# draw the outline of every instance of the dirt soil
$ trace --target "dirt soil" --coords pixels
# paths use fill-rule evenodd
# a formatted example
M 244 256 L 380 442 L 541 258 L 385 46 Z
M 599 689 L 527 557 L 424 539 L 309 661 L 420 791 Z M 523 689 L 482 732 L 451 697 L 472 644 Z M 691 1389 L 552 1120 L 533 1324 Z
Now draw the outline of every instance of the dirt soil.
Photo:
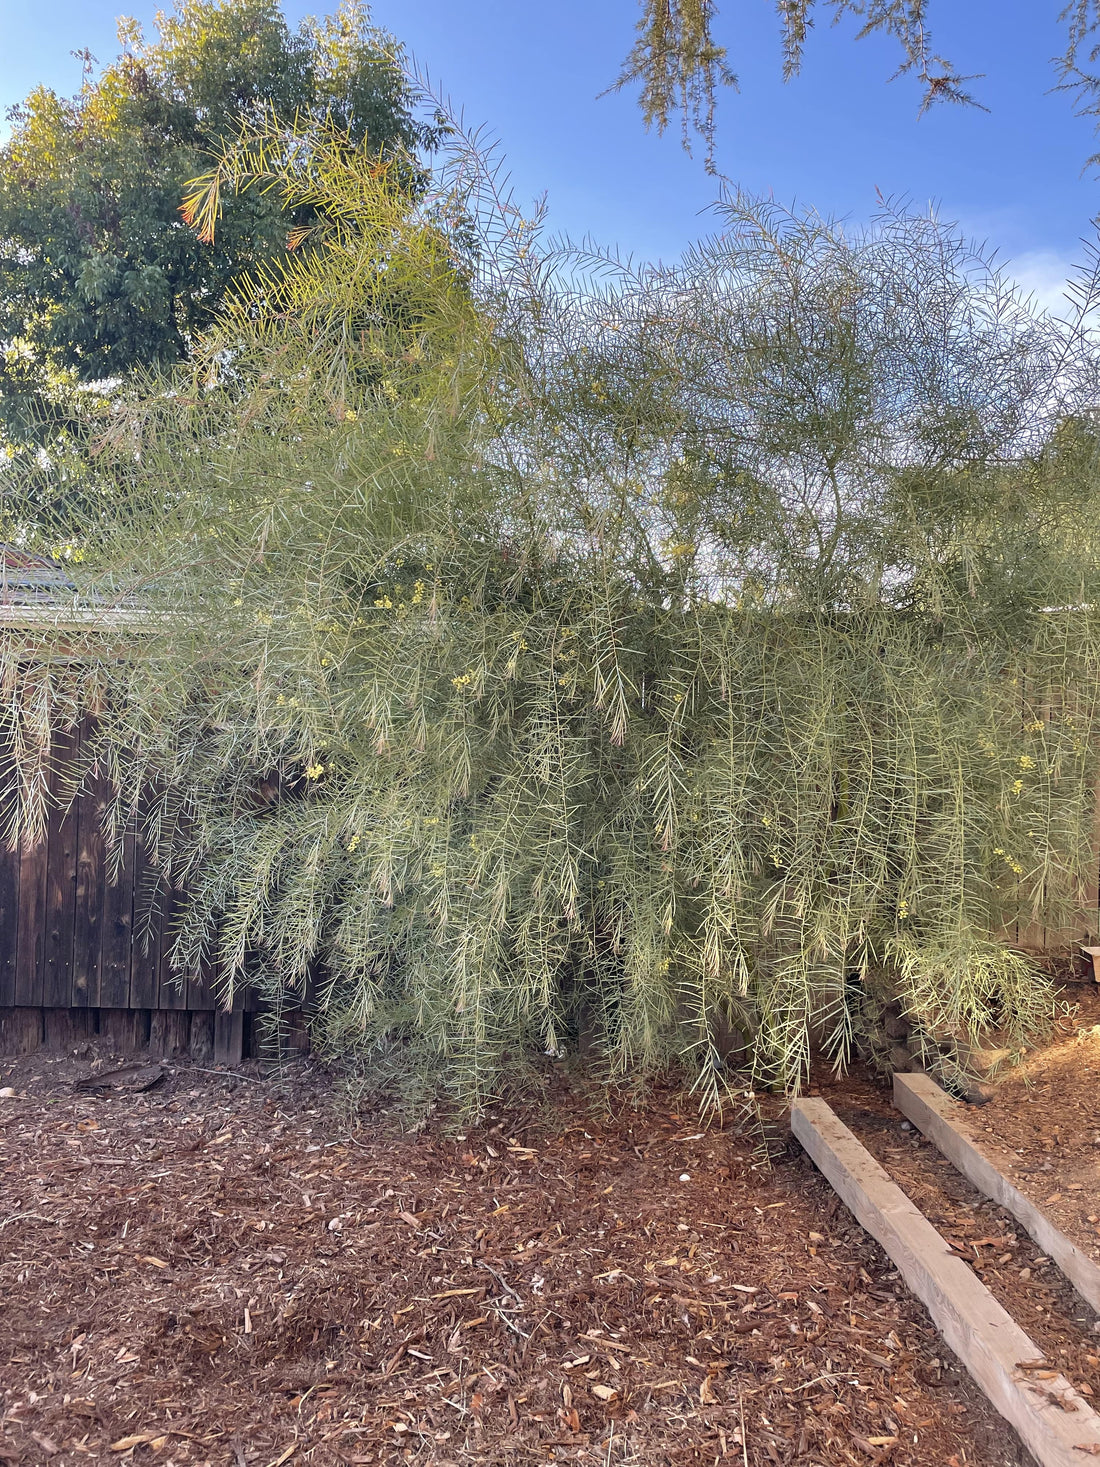
M 1100 1261 L 1100 988 L 1093 984 L 1066 990 L 1071 1016 L 1059 1024 L 1055 1042 L 1032 1052 L 996 1085 L 994 1099 L 974 1117 L 975 1135 L 1014 1184 L 1089 1256 Z
M 944 1349 L 924 1310 L 795 1147 L 769 1165 L 752 1134 L 707 1130 L 670 1090 L 638 1106 L 556 1076 L 540 1109 L 512 1110 L 464 1133 L 436 1121 L 414 1136 L 384 1113 L 349 1130 L 332 1103 L 329 1079 L 306 1066 L 276 1079 L 179 1067 L 145 1094 L 74 1094 L 73 1081 L 110 1058 L 39 1055 L 1 1065 L 0 1174 L 0 1463 L 260 1464 L 633 1464 L 896 1464 L 900 1467 L 1008 1467 L 1028 1460 L 1012 1434 Z

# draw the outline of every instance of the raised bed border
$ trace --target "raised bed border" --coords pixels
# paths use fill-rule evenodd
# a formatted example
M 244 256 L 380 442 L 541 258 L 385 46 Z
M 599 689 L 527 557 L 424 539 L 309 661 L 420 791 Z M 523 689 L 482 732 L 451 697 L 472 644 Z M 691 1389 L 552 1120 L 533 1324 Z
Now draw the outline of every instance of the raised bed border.
M 1044 1355 L 943 1238 L 822 1099 L 797 1099 L 790 1110 L 793 1133 L 860 1223 L 882 1245 L 914 1293 L 922 1300 L 946 1341 L 1002 1416 L 1012 1425 L 1041 1467 L 1080 1467 L 1089 1455 L 1100 1455 L 1100 1417 L 1063 1375 L 1041 1380 L 1017 1369 L 1019 1363 L 1040 1364 Z
M 905 1074 L 894 1073 L 894 1104 L 981 1193 L 1014 1215 L 1038 1245 L 1054 1262 L 1089 1306 L 1100 1313 L 1100 1270 L 1033 1202 L 1018 1190 L 969 1133 L 962 1105 L 950 1097 L 929 1075 L 921 1073 Z

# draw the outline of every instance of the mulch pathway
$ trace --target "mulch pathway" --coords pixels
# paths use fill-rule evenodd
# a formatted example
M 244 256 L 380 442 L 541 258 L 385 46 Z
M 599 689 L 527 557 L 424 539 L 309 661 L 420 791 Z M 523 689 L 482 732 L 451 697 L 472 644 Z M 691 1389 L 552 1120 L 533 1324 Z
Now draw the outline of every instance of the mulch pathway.
M 1013 1435 L 949 1356 L 923 1310 L 805 1159 L 792 1150 L 769 1164 L 749 1134 L 704 1129 L 676 1093 L 655 1091 L 642 1106 L 556 1075 L 538 1108 L 510 1109 L 465 1132 L 436 1121 L 407 1135 L 391 1113 L 343 1125 L 327 1077 L 305 1067 L 276 1078 L 203 1072 L 180 1064 L 158 1088 L 134 1095 L 72 1093 L 72 1081 L 108 1059 L 34 1056 L 0 1065 L 0 1153 L 0 1463 L 260 1464 L 660 1464 L 898 1464 L 907 1467 L 1007 1467 L 1027 1460 Z

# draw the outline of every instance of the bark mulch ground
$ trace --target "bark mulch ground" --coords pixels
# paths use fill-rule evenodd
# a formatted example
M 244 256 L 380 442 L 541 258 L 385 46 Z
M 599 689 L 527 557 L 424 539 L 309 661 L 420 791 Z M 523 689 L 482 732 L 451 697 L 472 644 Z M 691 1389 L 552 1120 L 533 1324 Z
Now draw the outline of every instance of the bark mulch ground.
M 1095 984 L 1067 990 L 1071 1016 L 1059 1024 L 1055 1042 L 1032 1052 L 997 1084 L 994 1099 L 978 1115 L 978 1131 L 994 1158 L 1016 1186 L 1042 1208 L 1046 1215 L 1089 1256 L 1100 1261 L 1100 991 Z
M 603 1464 L 904 1464 L 908 1467 L 1006 1467 L 1026 1460 L 1015 1438 L 948 1355 L 922 1309 L 804 1158 L 792 1150 L 769 1165 L 748 1135 L 702 1128 L 672 1092 L 654 1094 L 639 1108 L 558 1077 L 539 1110 L 510 1111 L 460 1135 L 436 1123 L 411 1136 L 388 1114 L 342 1126 L 327 1080 L 305 1068 L 279 1080 L 178 1068 L 145 1094 L 73 1093 L 72 1081 L 108 1059 L 37 1056 L 1 1065 L 0 1175 L 0 1463 L 186 1464 Z
M 1010 1213 L 987 1200 L 941 1154 L 892 1107 L 888 1094 L 854 1078 L 826 1087 L 823 1092 L 837 1112 L 958 1254 L 963 1258 L 1044 1354 L 1084 1395 L 1100 1402 L 1100 1328 L 1095 1311 L 1081 1298 Z M 980 1130 L 988 1109 L 970 1112 L 970 1123 Z M 1091 1082 L 1086 1074 L 1075 1081 L 1077 1094 Z

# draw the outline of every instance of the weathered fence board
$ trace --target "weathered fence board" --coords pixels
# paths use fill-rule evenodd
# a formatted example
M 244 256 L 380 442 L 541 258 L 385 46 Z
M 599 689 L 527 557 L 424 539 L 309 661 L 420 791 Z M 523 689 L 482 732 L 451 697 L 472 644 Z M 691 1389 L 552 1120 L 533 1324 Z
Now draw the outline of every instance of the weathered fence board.
M 110 1009 L 128 1008 L 130 991 L 130 973 L 133 945 L 133 881 L 135 865 L 135 834 L 131 825 L 123 835 L 121 868 L 115 881 L 105 880 L 103 888 L 103 912 L 101 954 L 99 977 L 99 1006 Z
M 19 881 L 20 869 L 18 853 L 6 850 L 4 840 L 0 837 L 0 1008 L 9 1008 L 15 1005 L 19 915 Z M 17 792 L 13 776 L 14 768 L 9 745 L 0 738 L 0 835 L 12 820 L 17 804 Z
M 46 878 L 46 929 L 43 940 L 43 959 L 40 1001 L 44 1007 L 57 1008 L 71 1006 L 73 975 L 79 809 L 77 802 L 64 802 L 63 782 L 67 771 L 74 768 L 79 755 L 80 731 L 62 731 L 57 735 L 50 781 L 52 797 L 60 804 L 56 817 L 52 820 L 47 845 Z
M 14 1001 L 17 1006 L 41 1005 L 41 993 L 44 939 L 48 920 L 46 908 L 47 842 L 34 840 L 28 835 L 21 837 L 18 850 L 19 870 L 19 900 L 17 918 L 16 968 Z
M 179 974 L 171 966 L 172 931 L 183 910 L 184 891 L 169 887 L 148 856 L 136 819 L 123 833 L 120 863 L 109 857 L 103 824 L 109 792 L 104 780 L 91 774 L 76 799 L 68 799 L 66 782 L 76 771 L 87 724 L 74 730 L 55 731 L 49 778 L 53 806 L 43 840 L 24 832 L 12 850 L 0 842 L 0 1009 L 41 1010 L 85 1009 L 114 1014 L 123 1011 L 214 1012 L 221 1007 L 213 966 L 208 960 L 196 972 Z M 18 798 L 10 750 L 0 746 L 0 821 L 8 822 Z M 256 1006 L 253 993 L 238 986 L 231 1010 L 248 1013 Z M 234 1049 L 242 1025 L 229 1025 L 228 1050 Z
M 169 1010 L 186 1010 L 189 1006 L 189 975 L 176 972 L 170 962 L 171 934 L 181 912 L 184 894 L 177 888 L 162 884 L 159 892 L 162 914 L 162 928 L 167 937 L 157 955 L 156 977 L 158 988 L 157 1007 Z M 216 1006 L 211 1002 L 209 1007 Z
M 73 978 L 70 1003 L 75 1007 L 98 1007 L 102 951 L 103 888 L 106 856 L 102 821 L 106 804 L 106 791 L 101 781 L 96 781 L 80 795 L 76 888 L 74 900 Z
M 160 989 L 160 968 L 162 928 L 168 914 L 163 881 L 148 857 L 143 834 L 139 828 L 134 836 L 133 906 L 132 927 L 133 937 L 129 999 L 130 1008 L 176 1007 L 164 1003 Z

